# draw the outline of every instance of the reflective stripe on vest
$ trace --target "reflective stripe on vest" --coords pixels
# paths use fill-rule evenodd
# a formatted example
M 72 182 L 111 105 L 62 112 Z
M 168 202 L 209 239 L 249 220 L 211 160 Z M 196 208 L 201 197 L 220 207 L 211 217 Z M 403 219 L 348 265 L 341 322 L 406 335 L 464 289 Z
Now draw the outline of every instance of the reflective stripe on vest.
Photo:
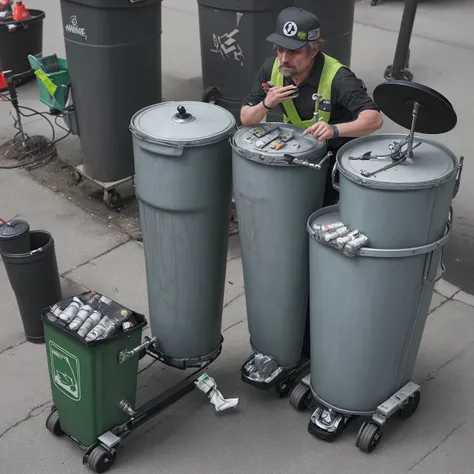
M 327 55 L 324 55 L 324 64 L 318 87 L 318 94 L 322 95 L 323 101 L 331 101 L 331 88 L 334 77 L 341 67 L 346 67 L 335 59 Z M 307 128 L 315 123 L 314 116 L 311 120 L 302 121 L 291 98 L 282 102 L 283 107 L 285 111 L 284 120 L 287 124 L 289 122 L 296 126 L 303 128 Z M 277 56 L 274 63 L 272 72 L 271 81 L 276 86 L 284 86 L 284 77 L 279 71 L 279 60 Z M 320 119 L 328 123 L 329 123 L 331 113 L 320 110 L 319 115 Z

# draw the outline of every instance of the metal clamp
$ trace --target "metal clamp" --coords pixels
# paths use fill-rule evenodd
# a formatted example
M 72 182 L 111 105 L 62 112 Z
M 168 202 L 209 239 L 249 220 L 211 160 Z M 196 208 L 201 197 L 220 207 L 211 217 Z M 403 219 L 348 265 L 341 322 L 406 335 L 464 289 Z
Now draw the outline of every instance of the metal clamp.
M 317 164 L 311 162 L 306 160 L 302 160 L 297 158 L 292 155 L 288 154 L 284 154 L 284 160 L 289 164 L 294 164 L 302 166 L 310 167 L 310 168 L 318 170 L 318 171 L 321 170 L 325 162 L 333 156 L 333 154 L 330 150 L 321 161 Z
M 331 176 L 332 188 L 339 192 L 340 190 L 340 184 L 338 183 L 336 183 L 336 174 L 338 167 L 337 169 L 338 164 L 336 160 L 332 169 Z
M 119 355 L 118 360 L 119 358 L 119 363 L 122 364 L 134 357 L 137 354 L 143 350 L 146 349 L 152 345 L 157 341 L 157 337 L 154 337 L 148 340 L 147 340 L 140 345 L 133 349 L 125 349 L 120 352 Z

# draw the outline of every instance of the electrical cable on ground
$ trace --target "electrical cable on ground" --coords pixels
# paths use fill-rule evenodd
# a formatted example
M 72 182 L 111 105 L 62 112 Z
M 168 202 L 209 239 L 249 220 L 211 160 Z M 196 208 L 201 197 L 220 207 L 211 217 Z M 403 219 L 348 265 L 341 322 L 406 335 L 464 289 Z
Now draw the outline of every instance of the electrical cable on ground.
M 49 140 L 42 136 L 37 136 L 27 137 L 26 142 L 36 144 L 33 148 L 25 151 L 17 160 L 21 161 L 29 155 L 40 152 L 40 156 L 26 162 L 13 165 L 4 165 L 0 164 L 0 169 L 13 169 L 24 168 L 28 171 L 44 166 L 57 156 L 56 144 L 68 137 L 71 132 L 57 122 L 58 118 L 62 115 L 55 116 L 55 125 L 68 133 L 56 140 L 56 131 L 53 124 L 49 118 L 47 112 L 40 112 L 27 106 L 17 106 L 22 117 L 28 118 L 38 115 L 45 119 L 51 127 L 53 139 Z M 14 123 L 14 127 L 17 131 L 10 143 L 14 145 L 18 137 L 22 132 L 18 124 L 18 120 L 13 116 Z M 0 94 L 0 100 L 12 102 L 10 98 L 4 94 Z M 21 110 L 29 111 L 30 113 L 26 114 Z

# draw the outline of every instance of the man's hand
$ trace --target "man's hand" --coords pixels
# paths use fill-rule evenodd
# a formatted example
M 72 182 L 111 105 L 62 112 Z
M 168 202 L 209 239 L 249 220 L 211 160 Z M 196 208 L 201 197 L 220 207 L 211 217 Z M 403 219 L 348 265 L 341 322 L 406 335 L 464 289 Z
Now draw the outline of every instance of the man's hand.
M 270 108 L 274 108 L 275 107 L 285 100 L 297 98 L 295 94 L 298 90 L 298 86 L 291 86 L 284 86 L 286 87 L 275 86 L 269 89 L 268 93 L 265 99 L 265 105 Z
M 303 132 L 303 136 L 310 134 L 315 138 L 321 141 L 332 139 L 334 135 L 334 131 L 331 125 L 323 121 L 320 121 L 315 124 L 309 127 Z

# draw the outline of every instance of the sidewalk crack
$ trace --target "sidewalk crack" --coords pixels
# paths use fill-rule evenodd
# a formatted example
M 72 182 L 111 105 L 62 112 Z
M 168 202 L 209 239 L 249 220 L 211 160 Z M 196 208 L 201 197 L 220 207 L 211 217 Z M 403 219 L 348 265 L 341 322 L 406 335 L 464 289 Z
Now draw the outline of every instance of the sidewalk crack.
M 14 349 L 26 343 L 28 341 L 26 340 L 23 341 L 18 343 L 14 345 L 9 346 L 4 349 L 0 350 L 0 355 L 12 349 Z
M 409 468 L 407 472 L 411 471 L 419 465 L 428 457 L 432 454 L 451 436 L 458 430 L 467 423 L 464 421 L 450 431 L 438 444 L 427 453 L 418 461 L 412 466 Z
M 42 403 L 36 406 L 29 410 L 26 416 L 9 427 L 1 433 L 0 434 L 0 439 L 10 431 L 17 427 L 23 423 L 42 414 L 45 410 L 45 407 L 51 403 L 51 399 L 47 401 Z

